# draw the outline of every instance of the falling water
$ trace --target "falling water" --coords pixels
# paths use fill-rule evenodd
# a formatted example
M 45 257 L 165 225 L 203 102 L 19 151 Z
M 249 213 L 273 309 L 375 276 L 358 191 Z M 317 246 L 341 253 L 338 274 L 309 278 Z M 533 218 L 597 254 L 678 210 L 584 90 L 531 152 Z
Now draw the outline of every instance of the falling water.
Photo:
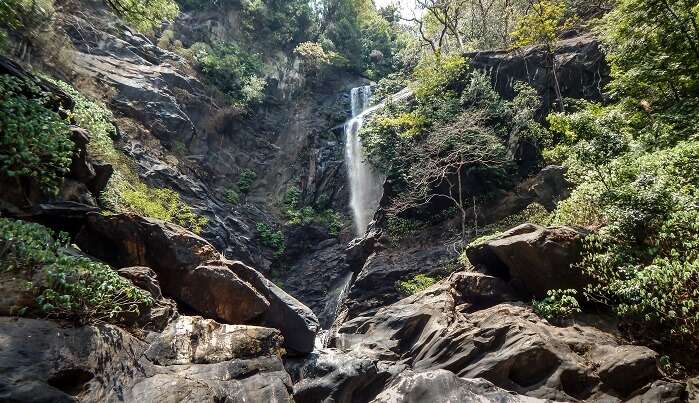
M 362 127 L 366 113 L 370 108 L 371 86 L 364 86 L 351 89 L 351 100 L 352 118 L 346 122 L 344 127 L 346 139 L 346 157 L 350 189 L 350 206 L 352 210 L 355 234 L 360 237 L 366 230 L 378 205 L 382 192 L 382 186 L 385 178 L 374 169 L 366 160 L 360 138 L 359 132 Z

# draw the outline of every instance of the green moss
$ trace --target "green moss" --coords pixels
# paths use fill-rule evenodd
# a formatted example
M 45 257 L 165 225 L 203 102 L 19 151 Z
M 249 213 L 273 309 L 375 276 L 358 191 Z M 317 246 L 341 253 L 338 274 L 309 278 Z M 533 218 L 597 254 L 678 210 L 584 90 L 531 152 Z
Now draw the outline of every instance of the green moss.
M 406 280 L 397 282 L 396 287 L 402 294 L 407 296 L 415 294 L 424 290 L 428 288 L 437 283 L 438 279 L 433 277 L 428 276 L 423 274 L 416 274 L 413 278 Z

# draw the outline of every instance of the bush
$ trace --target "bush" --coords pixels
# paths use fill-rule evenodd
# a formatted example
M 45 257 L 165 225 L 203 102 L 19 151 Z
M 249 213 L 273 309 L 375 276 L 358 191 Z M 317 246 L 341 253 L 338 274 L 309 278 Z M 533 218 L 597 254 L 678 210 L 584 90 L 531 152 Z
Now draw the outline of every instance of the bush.
M 263 245 L 270 248 L 274 251 L 274 256 L 277 257 L 283 254 L 285 249 L 285 245 L 284 236 L 281 230 L 274 230 L 268 225 L 264 223 L 257 223 L 256 227 L 258 235 L 262 244 Z
M 224 193 L 224 197 L 227 202 L 234 205 L 239 203 L 240 199 L 240 195 L 236 190 L 232 189 L 227 189 Z
M 257 174 L 253 171 L 249 169 L 242 170 L 242 172 L 237 183 L 237 186 L 240 193 L 246 195 L 250 192 L 252 185 L 257 178 Z
M 201 49 L 196 53 L 195 57 L 208 81 L 217 88 L 236 106 L 244 107 L 262 100 L 266 83 L 262 75 L 262 62 L 259 56 L 243 50 L 235 43 L 227 42 L 216 42 L 210 47 Z
M 65 250 L 68 246 L 67 235 L 62 233 L 57 236 L 50 230 L 40 225 L 8 219 L 0 218 L 0 271 L 19 275 L 28 280 L 34 280 L 28 284 L 35 297 L 36 305 L 40 312 L 48 316 L 72 319 L 82 323 L 107 322 L 118 323 L 129 313 L 138 313 L 140 308 L 149 306 L 154 302 L 147 292 L 137 288 L 106 265 L 88 258 L 70 254 Z M 27 311 L 28 306 L 21 311 Z
M 293 225 L 300 225 L 315 224 L 322 225 L 328 228 L 329 232 L 333 235 L 338 235 L 344 225 L 344 221 L 341 214 L 331 209 L 327 209 L 319 211 L 310 206 L 302 207 L 302 203 L 301 198 L 302 194 L 300 189 L 296 186 L 292 186 L 288 188 L 283 201 L 283 214 L 286 219 L 288 224 Z
M 44 106 L 47 98 L 35 84 L 6 75 L 0 75 L 0 92 L 3 96 L 0 102 L 0 172 L 7 177 L 29 178 L 38 182 L 42 189 L 50 193 L 57 193 L 63 177 L 69 170 L 74 145 L 70 138 L 70 132 L 67 123 L 55 112 Z
M 409 237 L 417 231 L 420 227 L 420 222 L 416 220 L 412 219 L 403 218 L 394 216 L 390 216 L 387 221 L 387 228 L 389 237 L 394 240 L 399 241 L 405 239 Z
M 568 318 L 577 313 L 581 312 L 579 304 L 576 297 L 578 291 L 571 289 L 565 290 L 549 290 L 547 293 L 547 297 L 540 301 L 533 301 L 533 309 L 538 315 L 548 320 L 559 320 Z
M 422 274 L 417 274 L 411 279 L 397 282 L 396 286 L 399 292 L 406 296 L 413 295 L 422 291 L 428 288 L 437 283 L 438 279 Z

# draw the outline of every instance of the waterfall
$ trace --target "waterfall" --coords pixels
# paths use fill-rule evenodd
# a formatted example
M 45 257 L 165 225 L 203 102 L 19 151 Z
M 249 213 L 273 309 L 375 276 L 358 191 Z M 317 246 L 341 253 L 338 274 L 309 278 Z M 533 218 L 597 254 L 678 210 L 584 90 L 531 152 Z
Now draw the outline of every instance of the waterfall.
M 344 128 L 346 140 L 346 160 L 350 189 L 350 206 L 352 210 L 354 228 L 356 236 L 362 236 L 370 223 L 381 198 L 385 177 L 372 167 L 365 157 L 359 133 L 367 114 L 377 108 L 370 108 L 371 94 L 371 86 L 365 86 L 351 89 L 351 100 L 352 118 L 344 124 Z

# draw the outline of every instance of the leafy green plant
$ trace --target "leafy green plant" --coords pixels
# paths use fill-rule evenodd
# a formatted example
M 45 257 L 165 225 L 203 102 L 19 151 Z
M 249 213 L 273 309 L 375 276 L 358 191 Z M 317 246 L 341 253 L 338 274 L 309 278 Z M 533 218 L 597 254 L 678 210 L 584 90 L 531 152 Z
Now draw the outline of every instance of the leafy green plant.
M 152 305 L 152 297 L 146 292 L 137 288 L 106 265 L 88 258 L 74 255 L 67 252 L 68 243 L 66 234 L 56 234 L 41 225 L 8 219 L 0 218 L 0 271 L 7 272 L 22 276 L 28 280 L 39 312 L 52 317 L 68 318 L 82 323 L 107 322 L 117 323 L 123 321 L 126 314 L 137 314 L 140 309 Z
M 263 245 L 272 249 L 273 249 L 275 257 L 281 256 L 284 252 L 285 246 L 284 236 L 281 230 L 275 230 L 268 225 L 264 223 L 257 223 L 256 228 L 259 237 L 262 244 Z
M 413 295 L 426 289 L 437 283 L 438 279 L 422 274 L 416 274 L 413 278 L 406 280 L 397 282 L 396 287 L 401 294 L 408 296 Z
M 244 169 L 241 174 L 237 183 L 238 190 L 241 194 L 246 195 L 250 192 L 252 185 L 257 178 L 257 174 L 253 171 L 249 169 Z
M 240 194 L 234 189 L 227 189 L 224 193 L 224 197 L 227 202 L 235 205 L 239 203 L 240 199 Z
M 29 178 L 38 182 L 42 189 L 50 193 L 56 193 L 62 181 L 62 177 L 68 172 L 74 145 L 70 138 L 69 126 L 58 114 L 44 106 L 47 99 L 38 86 L 8 75 L 0 75 L 0 93 L 4 94 L 0 102 L 0 162 L 0 172 L 7 177 Z
M 540 301 L 534 300 L 532 304 L 535 312 L 540 316 L 548 320 L 559 320 L 568 318 L 577 313 L 581 312 L 580 306 L 577 300 L 577 291 L 573 289 L 568 289 L 564 290 L 551 290 L 547 291 L 547 297 Z
M 302 196 L 301 190 L 296 186 L 290 186 L 285 195 L 283 202 L 283 212 L 288 224 L 295 225 L 304 224 L 302 225 L 315 224 L 326 226 L 331 234 L 338 235 L 344 225 L 344 220 L 342 215 L 332 209 L 326 209 L 319 211 L 310 206 L 302 206 L 301 196 Z
M 194 55 L 208 81 L 222 92 L 235 105 L 243 107 L 261 101 L 264 95 L 265 82 L 262 75 L 262 62 L 258 55 L 244 51 L 236 44 L 231 42 L 216 42 L 211 47 L 203 48 Z

